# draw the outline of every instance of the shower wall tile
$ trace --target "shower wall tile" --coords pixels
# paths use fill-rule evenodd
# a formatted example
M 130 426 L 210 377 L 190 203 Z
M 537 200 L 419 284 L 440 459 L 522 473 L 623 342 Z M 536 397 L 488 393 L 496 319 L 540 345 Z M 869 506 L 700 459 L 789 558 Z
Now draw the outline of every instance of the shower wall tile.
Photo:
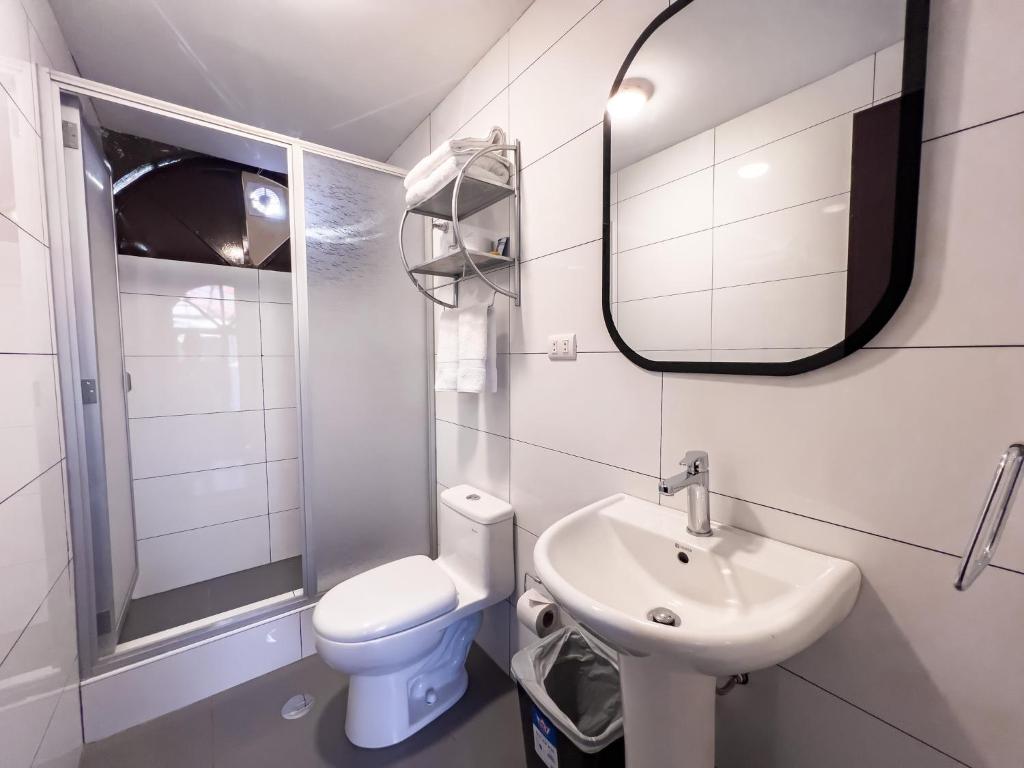
M 122 324 L 125 354 L 131 356 L 232 356 L 260 354 L 260 324 L 258 303 L 230 301 L 203 297 L 183 298 L 121 293 Z
M 282 293 L 281 278 L 268 278 L 263 275 L 282 275 L 288 282 L 287 296 L 290 302 L 290 273 L 265 273 L 256 270 L 227 266 L 133 256 L 121 254 L 118 258 L 118 279 L 120 292 L 178 297 L 219 299 L 241 301 L 258 301 L 262 298 L 260 280 L 267 281 L 270 293 Z M 281 300 L 267 297 L 267 301 Z
M 256 464 L 135 480 L 134 487 L 136 537 L 142 539 L 268 514 L 267 478 L 265 464 Z
M 61 457 L 54 358 L 49 355 L 0 355 L 0 500 L 5 499 L 59 461 Z
M 213 413 L 217 412 L 263 410 L 262 366 L 259 357 L 169 357 L 125 356 L 125 369 L 131 376 L 132 388 L 127 394 L 129 418 Z
M 265 409 L 292 408 L 297 406 L 296 387 L 296 375 L 294 357 L 262 357 L 264 390 L 264 405 Z
M 272 513 L 269 518 L 270 528 L 270 540 L 271 562 L 302 555 L 304 551 L 302 513 L 300 509 L 293 509 Z
M 0 217 L 0 352 L 53 354 L 48 248 L 6 219 Z
M 267 409 L 265 415 L 266 445 L 267 461 L 298 458 L 299 448 L 298 442 L 299 432 L 297 408 Z
M 262 516 L 144 539 L 138 542 L 139 572 L 133 597 L 138 598 L 265 564 L 270 561 L 270 543 L 267 516 Z
M 301 504 L 299 472 L 299 464 L 297 458 L 279 461 L 271 461 L 266 464 L 268 489 L 269 507 L 271 513 L 298 508 Z
M 190 472 L 262 462 L 266 461 L 263 411 L 243 411 L 243 412 L 132 419 L 130 425 L 133 471 L 135 479 Z

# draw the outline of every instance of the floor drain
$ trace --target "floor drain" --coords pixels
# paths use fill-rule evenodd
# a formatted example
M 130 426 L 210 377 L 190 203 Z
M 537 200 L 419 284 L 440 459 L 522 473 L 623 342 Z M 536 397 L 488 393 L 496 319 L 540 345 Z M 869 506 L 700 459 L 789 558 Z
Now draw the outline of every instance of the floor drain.
M 301 718 L 308 713 L 315 703 L 315 699 L 311 695 L 305 694 L 299 694 L 289 698 L 280 711 L 283 718 L 290 720 Z

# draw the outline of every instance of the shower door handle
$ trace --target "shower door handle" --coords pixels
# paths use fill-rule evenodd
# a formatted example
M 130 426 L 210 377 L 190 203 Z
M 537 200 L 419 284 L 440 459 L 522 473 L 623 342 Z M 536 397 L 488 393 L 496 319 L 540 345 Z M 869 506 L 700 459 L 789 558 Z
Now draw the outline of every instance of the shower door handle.
M 965 591 L 991 561 L 997 547 L 1012 505 L 1024 462 L 1024 445 L 1015 442 L 1009 446 L 1000 459 L 983 507 L 961 560 L 954 586 L 957 590 Z

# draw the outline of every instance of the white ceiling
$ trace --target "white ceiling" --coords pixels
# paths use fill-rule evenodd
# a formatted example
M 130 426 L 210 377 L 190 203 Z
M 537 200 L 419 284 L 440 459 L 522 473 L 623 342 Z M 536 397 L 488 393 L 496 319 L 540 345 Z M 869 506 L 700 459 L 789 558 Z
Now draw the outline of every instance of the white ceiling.
M 617 170 L 836 71 L 903 38 L 905 2 L 901 0 L 696 0 L 665 21 L 648 39 L 630 65 L 626 77 L 644 77 L 654 84 L 654 96 L 637 116 L 613 123 L 613 170 Z
M 50 0 L 83 77 L 383 161 L 522 14 L 530 0 L 193 0 Z

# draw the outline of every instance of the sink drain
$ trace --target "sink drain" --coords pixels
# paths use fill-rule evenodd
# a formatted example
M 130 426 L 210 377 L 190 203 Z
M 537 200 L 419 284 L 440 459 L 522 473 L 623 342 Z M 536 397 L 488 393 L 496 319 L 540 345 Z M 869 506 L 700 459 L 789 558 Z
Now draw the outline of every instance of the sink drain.
M 655 623 L 667 626 L 679 626 L 681 622 L 679 616 L 672 611 L 664 607 L 656 607 L 647 612 L 647 619 Z

